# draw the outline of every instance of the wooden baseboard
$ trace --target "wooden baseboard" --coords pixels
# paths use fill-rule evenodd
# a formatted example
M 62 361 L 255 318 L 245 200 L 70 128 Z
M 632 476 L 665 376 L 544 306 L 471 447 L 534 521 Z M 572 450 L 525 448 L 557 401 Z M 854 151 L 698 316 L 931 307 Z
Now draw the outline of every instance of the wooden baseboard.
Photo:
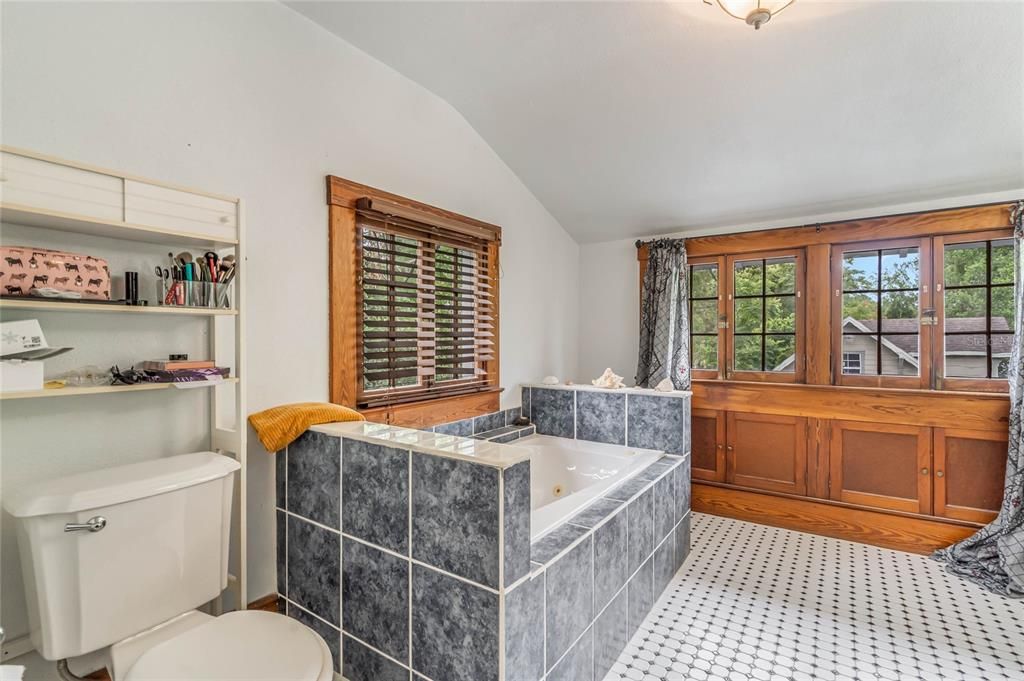
M 692 507 L 694 511 L 732 518 L 920 554 L 928 554 L 976 533 L 976 528 L 933 520 L 901 516 L 793 498 L 725 488 L 693 482 Z

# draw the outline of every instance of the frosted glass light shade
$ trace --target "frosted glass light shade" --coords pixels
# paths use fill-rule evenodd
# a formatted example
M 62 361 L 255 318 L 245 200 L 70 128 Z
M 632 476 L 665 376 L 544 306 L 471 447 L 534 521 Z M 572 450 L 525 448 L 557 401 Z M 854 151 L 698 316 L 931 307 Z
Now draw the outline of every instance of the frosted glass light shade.
M 718 5 L 728 14 L 737 19 L 742 20 L 756 29 L 793 3 L 796 0 L 717 0 Z

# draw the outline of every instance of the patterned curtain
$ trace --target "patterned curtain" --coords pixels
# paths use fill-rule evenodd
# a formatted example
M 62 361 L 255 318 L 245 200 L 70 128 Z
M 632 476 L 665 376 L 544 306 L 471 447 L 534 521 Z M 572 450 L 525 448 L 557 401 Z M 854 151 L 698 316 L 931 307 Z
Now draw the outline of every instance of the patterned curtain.
M 690 388 L 689 353 L 689 333 L 686 253 L 683 239 L 660 239 L 648 243 L 649 255 L 642 287 L 640 341 L 636 381 L 638 386 L 652 388 L 666 378 L 670 378 L 675 388 L 683 390 Z
M 1015 325 L 1009 372 L 1010 407 L 1008 457 L 1003 501 L 1000 512 L 995 520 L 972 536 L 934 554 L 935 559 L 946 562 L 949 571 L 975 582 L 995 593 L 1014 598 L 1024 598 L 1024 283 L 1021 278 L 1024 271 L 1022 240 L 1024 233 L 1024 201 L 1018 201 L 1010 215 L 1014 228 L 1015 260 Z

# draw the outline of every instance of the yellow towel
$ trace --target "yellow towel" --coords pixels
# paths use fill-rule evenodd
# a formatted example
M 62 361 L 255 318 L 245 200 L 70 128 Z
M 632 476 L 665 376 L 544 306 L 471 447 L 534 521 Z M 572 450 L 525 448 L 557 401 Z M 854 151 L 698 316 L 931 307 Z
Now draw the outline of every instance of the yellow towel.
M 248 419 L 265 448 L 272 453 L 278 452 L 297 438 L 312 425 L 335 422 L 364 421 L 365 417 L 353 409 L 332 403 L 312 402 L 305 402 L 277 406 L 257 413 L 251 414 Z

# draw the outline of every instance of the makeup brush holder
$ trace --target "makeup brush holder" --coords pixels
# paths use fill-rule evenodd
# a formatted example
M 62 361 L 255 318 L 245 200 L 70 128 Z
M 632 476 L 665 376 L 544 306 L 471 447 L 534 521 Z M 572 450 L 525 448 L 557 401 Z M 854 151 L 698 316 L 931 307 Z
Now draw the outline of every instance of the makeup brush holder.
M 233 281 L 226 284 L 198 281 L 173 281 L 171 285 L 171 291 L 165 298 L 166 304 L 172 306 L 231 309 L 233 305 Z

